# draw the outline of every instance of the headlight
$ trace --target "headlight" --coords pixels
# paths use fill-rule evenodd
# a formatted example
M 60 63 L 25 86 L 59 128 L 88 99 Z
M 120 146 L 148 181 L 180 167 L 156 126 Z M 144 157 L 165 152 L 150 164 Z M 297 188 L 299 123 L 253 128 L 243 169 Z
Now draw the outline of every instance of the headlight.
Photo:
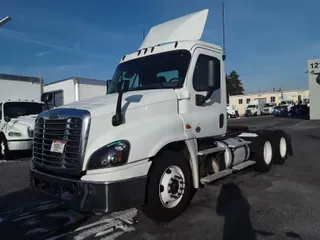
M 129 155 L 130 149 L 130 144 L 128 141 L 124 140 L 118 140 L 120 141 L 113 142 L 97 150 L 90 158 L 88 164 L 88 170 L 103 168 L 113 167 L 122 165 L 127 163 Z
M 19 137 L 23 135 L 19 132 L 10 132 L 7 134 L 11 137 Z

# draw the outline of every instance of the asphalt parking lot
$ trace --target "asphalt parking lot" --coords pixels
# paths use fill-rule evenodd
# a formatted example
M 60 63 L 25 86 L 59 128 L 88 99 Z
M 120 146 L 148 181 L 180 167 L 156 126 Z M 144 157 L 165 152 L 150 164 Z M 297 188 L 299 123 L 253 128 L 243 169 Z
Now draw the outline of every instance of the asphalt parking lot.
M 92 216 L 65 210 L 30 191 L 28 187 L 28 161 L 24 159 L 18 159 L 13 162 L 1 162 L 0 167 L 0 233 L 1 239 L 164 239 L 291 239 L 320 239 L 320 210 L 319 206 L 320 198 L 320 177 L 319 173 L 320 165 L 319 161 L 320 149 L 320 122 L 307 121 L 299 119 L 279 118 L 270 116 L 228 120 L 230 125 L 249 125 L 249 127 L 271 129 L 278 128 L 286 130 L 292 137 L 294 155 L 290 157 L 284 165 L 274 166 L 268 174 L 257 174 L 249 169 L 225 179 L 198 191 L 191 204 L 182 216 L 172 222 L 165 224 L 154 223 L 142 215 L 139 211 L 132 209 L 125 213 L 121 213 L 110 216 Z M 136 222 L 130 220 L 136 215 Z

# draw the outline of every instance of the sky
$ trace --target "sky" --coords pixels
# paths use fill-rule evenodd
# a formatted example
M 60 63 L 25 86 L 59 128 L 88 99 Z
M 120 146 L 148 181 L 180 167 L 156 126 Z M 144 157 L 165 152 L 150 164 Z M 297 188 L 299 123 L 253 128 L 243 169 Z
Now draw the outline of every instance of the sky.
M 194 12 L 208 8 L 209 13 L 202 40 L 222 46 L 221 0 L 165 0 L 157 1 L 127 0 L 109 1 L 103 0 L 88 1 L 80 0 L 56 1 L 12 0 L 0 2 L 0 18 L 10 15 L 12 20 L 0 28 L 0 73 L 16 74 L 42 77 L 46 83 L 74 76 L 106 80 L 111 78 L 115 69 L 123 55 L 136 51 L 143 41 L 143 28 L 147 33 L 152 26 Z M 320 43 L 319 18 L 320 0 L 314 0 L 304 1 L 300 0 L 286 1 L 272 0 L 225 0 L 225 10 L 226 50 L 227 57 L 225 69 L 227 73 L 234 70 L 239 74 L 246 92 L 270 91 L 274 88 L 282 86 L 284 90 L 303 89 L 309 88 L 306 73 L 307 67 L 307 61 L 311 59 L 320 58 Z

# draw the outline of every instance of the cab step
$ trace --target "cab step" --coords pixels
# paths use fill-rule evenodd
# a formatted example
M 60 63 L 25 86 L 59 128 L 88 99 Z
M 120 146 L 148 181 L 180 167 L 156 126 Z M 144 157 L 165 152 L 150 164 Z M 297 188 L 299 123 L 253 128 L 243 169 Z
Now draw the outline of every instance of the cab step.
M 238 171 L 250 166 L 256 163 L 254 162 L 256 161 L 247 160 L 249 161 L 246 161 L 242 163 L 232 167 L 233 170 Z
M 225 151 L 225 148 L 223 147 L 214 147 L 216 148 L 211 148 L 204 150 L 198 152 L 199 157 L 200 156 L 204 156 L 212 153 Z
M 249 161 L 246 161 L 233 167 L 231 168 L 233 169 L 226 169 L 220 172 L 212 174 L 208 176 L 201 178 L 200 181 L 203 184 L 208 184 L 214 182 L 214 181 L 222 178 L 231 174 L 236 171 L 239 171 L 256 163 L 254 162 L 256 161 L 247 160 Z
M 228 169 L 221 171 L 217 173 L 215 173 L 211 175 L 201 178 L 200 181 L 203 184 L 208 184 L 216 180 L 224 177 L 229 175 L 234 171 L 231 169 Z

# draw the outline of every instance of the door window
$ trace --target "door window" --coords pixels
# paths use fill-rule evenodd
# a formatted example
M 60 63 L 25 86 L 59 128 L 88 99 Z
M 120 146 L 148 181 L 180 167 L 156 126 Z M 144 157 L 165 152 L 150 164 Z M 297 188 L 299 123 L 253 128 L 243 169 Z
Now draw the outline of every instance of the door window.
M 208 91 L 209 69 L 209 62 L 213 60 L 214 66 L 214 70 L 213 68 L 214 74 L 213 73 L 214 80 L 213 78 L 214 86 L 214 90 L 216 90 L 220 88 L 220 77 L 221 73 L 220 66 L 220 60 L 214 57 L 211 57 L 206 55 L 200 54 L 197 61 L 194 72 L 193 77 L 193 86 L 195 90 L 199 92 L 204 91 Z

